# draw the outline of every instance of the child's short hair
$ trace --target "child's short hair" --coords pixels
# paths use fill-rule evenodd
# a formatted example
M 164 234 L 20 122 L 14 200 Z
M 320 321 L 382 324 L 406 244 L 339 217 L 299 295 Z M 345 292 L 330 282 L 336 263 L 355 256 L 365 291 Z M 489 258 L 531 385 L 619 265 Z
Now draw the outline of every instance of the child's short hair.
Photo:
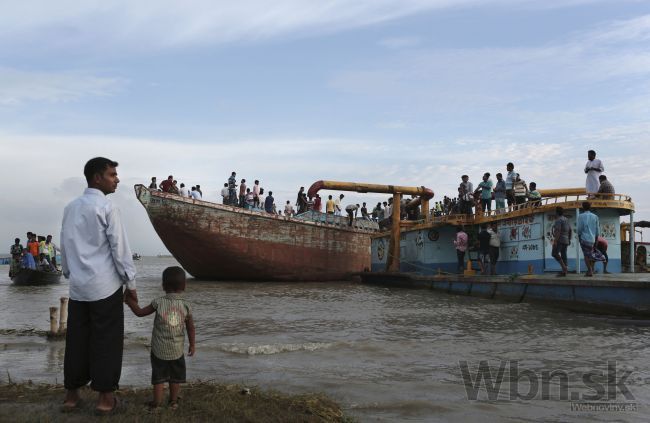
M 164 291 L 179 291 L 184 290 L 184 288 L 186 277 L 185 271 L 181 267 L 177 266 L 173 266 L 165 269 L 162 276 L 163 281 L 162 283 Z

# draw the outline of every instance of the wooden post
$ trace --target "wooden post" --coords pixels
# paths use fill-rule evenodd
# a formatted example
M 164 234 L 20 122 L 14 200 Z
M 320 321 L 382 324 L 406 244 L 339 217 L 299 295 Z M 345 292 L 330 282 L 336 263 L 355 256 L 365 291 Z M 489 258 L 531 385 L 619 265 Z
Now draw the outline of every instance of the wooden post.
M 387 271 L 391 272 L 395 271 L 395 272 L 399 271 L 400 265 L 400 212 L 401 214 L 400 205 L 400 193 L 394 193 L 393 198 L 391 222 L 391 233 L 387 263 Z
M 49 308 L 50 312 L 50 334 L 52 335 L 56 335 L 58 330 L 58 307 L 51 307 Z
M 60 316 L 59 320 L 58 333 L 61 334 L 65 333 L 67 329 L 68 304 L 68 297 L 60 297 Z

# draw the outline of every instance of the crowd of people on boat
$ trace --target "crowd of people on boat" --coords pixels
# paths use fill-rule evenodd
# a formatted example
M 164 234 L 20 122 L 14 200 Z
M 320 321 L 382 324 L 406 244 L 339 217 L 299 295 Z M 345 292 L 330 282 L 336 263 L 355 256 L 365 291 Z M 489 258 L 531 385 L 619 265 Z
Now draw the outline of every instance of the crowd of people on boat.
M 345 194 L 329 195 L 325 202 L 318 193 L 312 198 L 308 197 L 304 187 L 300 187 L 295 202 L 287 200 L 282 208 L 276 206 L 272 190 L 265 194 L 265 190 L 256 178 L 250 187 L 245 178 L 238 179 L 234 170 L 224 183 L 220 193 L 223 204 L 253 210 L 290 217 L 311 211 L 337 216 L 347 215 L 349 226 L 357 218 L 378 222 L 382 228 L 389 226 L 392 218 L 393 204 L 392 195 L 369 210 L 365 202 L 361 204 L 351 203 L 343 206 Z M 515 165 L 510 161 L 506 166 L 506 174 L 496 173 L 494 182 L 491 173 L 485 172 L 475 188 L 468 175 L 462 175 L 457 196 L 453 197 L 445 195 L 441 201 L 436 201 L 428 212 L 434 217 L 462 214 L 469 215 L 484 213 L 489 214 L 494 210 L 497 214 L 526 207 L 534 207 L 541 204 L 542 196 L 535 182 L 527 183 L 515 169 Z M 596 158 L 596 152 L 590 149 L 584 171 L 587 176 L 586 191 L 591 198 L 606 197 L 615 193 L 614 187 L 604 174 L 604 166 L 601 160 Z M 152 177 L 148 188 L 199 200 L 204 198 L 199 183 L 188 188 L 170 175 L 159 185 L 156 177 Z M 407 198 L 401 195 L 400 206 L 400 220 L 417 220 L 422 218 L 420 207 L 407 207 L 415 197 Z
M 15 238 L 15 242 L 11 245 L 9 250 L 11 257 L 9 276 L 13 277 L 23 269 L 27 269 L 38 270 L 48 272 L 54 272 L 58 271 L 56 255 L 60 250 L 56 244 L 52 240 L 52 235 L 42 236 L 36 234 L 30 231 L 26 235 L 26 242 L 24 247 L 19 238 Z

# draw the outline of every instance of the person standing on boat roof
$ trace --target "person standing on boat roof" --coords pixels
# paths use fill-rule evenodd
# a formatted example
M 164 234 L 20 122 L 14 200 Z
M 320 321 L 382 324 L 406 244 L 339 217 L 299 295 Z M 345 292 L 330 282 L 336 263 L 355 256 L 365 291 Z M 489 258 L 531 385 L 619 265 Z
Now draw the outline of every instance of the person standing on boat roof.
M 269 191 L 269 193 L 266 197 L 264 203 L 264 208 L 267 213 L 273 213 L 274 203 L 274 198 L 272 195 L 272 191 Z
M 468 235 L 464 231 L 462 227 L 458 226 L 456 229 L 456 236 L 453 242 L 456 249 L 457 255 L 457 268 L 459 273 L 462 274 L 464 270 L 465 256 L 466 251 L 468 246 Z
M 293 206 L 291 204 L 290 200 L 287 200 L 284 211 L 285 215 L 290 217 L 294 215 L 295 214 Z
M 461 213 L 470 215 L 474 212 L 472 210 L 473 202 L 473 184 L 469 180 L 469 175 L 462 175 L 462 181 L 459 187 L 459 199 L 461 207 Z
M 494 188 L 495 207 L 497 214 L 501 213 L 505 210 L 506 198 L 506 186 L 505 182 L 501 173 L 496 173 L 497 182 Z
M 252 209 L 254 205 L 254 196 L 250 188 L 247 188 L 246 192 L 245 203 L 245 209 Z
M 223 205 L 228 204 L 229 191 L 228 187 L 228 183 L 224 183 L 224 185 L 221 191 L 222 201 Z M 243 204 L 241 204 L 241 207 L 243 207 Z
M 514 185 L 518 174 L 514 170 L 514 165 L 511 161 L 510 163 L 508 163 L 506 168 L 507 170 L 507 175 L 505 181 L 506 195 L 507 203 L 509 207 L 515 205 L 516 200 L 515 195 Z
M 525 203 L 529 191 L 525 181 L 520 178 L 519 174 L 516 174 L 516 178 L 514 183 L 515 201 L 515 205 L 519 206 Z
M 493 183 L 490 179 L 490 173 L 486 173 L 483 175 L 482 182 L 478 184 L 478 189 L 481 189 L 481 208 L 484 213 L 489 214 L 491 211 L 492 195 L 492 191 Z
M 64 361 L 64 385 L 66 392 L 62 412 L 79 410 L 79 389 L 91 382 L 91 388 L 99 393 L 95 413 L 103 415 L 112 413 L 119 404 L 113 392 L 118 389 L 122 365 L 124 334 L 124 314 L 123 301 L 125 297 L 137 302 L 135 268 L 125 229 L 118 210 L 106 196 L 115 192 L 119 182 L 116 169 L 118 163 L 103 157 L 97 157 L 88 161 L 83 168 L 88 185 L 83 194 L 65 207 L 62 220 L 61 241 L 63 275 L 69 280 L 69 312 Z M 126 283 L 126 293 L 122 288 Z
M 600 175 L 599 178 L 600 185 L 598 191 L 598 197 L 606 199 L 613 199 L 613 194 L 615 194 L 615 190 L 613 184 L 609 181 L 605 175 Z
M 601 160 L 596 158 L 596 152 L 593 150 L 588 150 L 588 160 L 585 166 L 584 172 L 587 175 L 586 180 L 586 190 L 587 194 L 592 195 L 597 193 L 600 185 L 599 181 L 599 177 L 604 170 L 604 166 Z
M 595 261 L 594 250 L 594 245 L 598 235 L 599 223 L 599 218 L 595 214 L 591 212 L 591 206 L 589 202 L 584 202 L 582 206 L 583 209 L 583 213 L 579 215 L 577 223 L 577 230 L 581 247 L 583 252 L 584 258 L 587 268 L 587 272 L 585 276 L 591 277 L 593 274 Z
M 332 195 L 329 195 L 326 204 L 326 214 L 334 214 L 335 212 L 335 203 L 333 199 Z
M 344 197 L 344 194 L 340 194 L 339 198 L 335 199 L 335 215 L 340 216 L 342 211 L 342 209 L 341 204 Z
M 260 205 L 260 201 L 261 189 L 259 184 L 259 180 L 255 180 L 254 183 L 252 191 L 253 193 L 254 204 L 253 207 L 258 209 Z
M 553 225 L 552 230 L 553 241 L 552 248 L 552 257 L 560 264 L 562 271 L 557 275 L 562 277 L 566 276 L 568 271 L 568 264 L 567 251 L 572 235 L 572 230 L 567 218 L 564 215 L 563 207 L 556 207 L 556 219 Z
M 316 194 L 313 203 L 313 210 L 317 212 L 321 213 L 322 206 L 322 202 L 321 198 L 319 194 Z
M 246 190 L 247 188 L 245 179 L 241 179 L 241 181 L 239 187 L 239 206 L 243 208 L 245 203 Z
M 236 179 L 236 172 L 233 171 L 228 179 L 229 198 L 228 200 L 229 204 L 234 205 L 238 204 L 237 203 L 236 186 L 237 188 Z

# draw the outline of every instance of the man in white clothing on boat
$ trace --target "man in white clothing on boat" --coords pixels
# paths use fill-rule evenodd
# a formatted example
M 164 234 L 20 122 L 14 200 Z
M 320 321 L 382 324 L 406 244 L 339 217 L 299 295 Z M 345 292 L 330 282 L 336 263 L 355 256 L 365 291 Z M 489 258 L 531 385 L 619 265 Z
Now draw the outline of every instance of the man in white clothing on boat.
M 599 176 L 605 171 L 604 166 L 601 160 L 596 158 L 596 152 L 593 150 L 588 150 L 588 160 L 585 166 L 584 172 L 587 175 L 586 180 L 586 191 L 588 195 L 592 195 L 598 193 L 600 185 Z

